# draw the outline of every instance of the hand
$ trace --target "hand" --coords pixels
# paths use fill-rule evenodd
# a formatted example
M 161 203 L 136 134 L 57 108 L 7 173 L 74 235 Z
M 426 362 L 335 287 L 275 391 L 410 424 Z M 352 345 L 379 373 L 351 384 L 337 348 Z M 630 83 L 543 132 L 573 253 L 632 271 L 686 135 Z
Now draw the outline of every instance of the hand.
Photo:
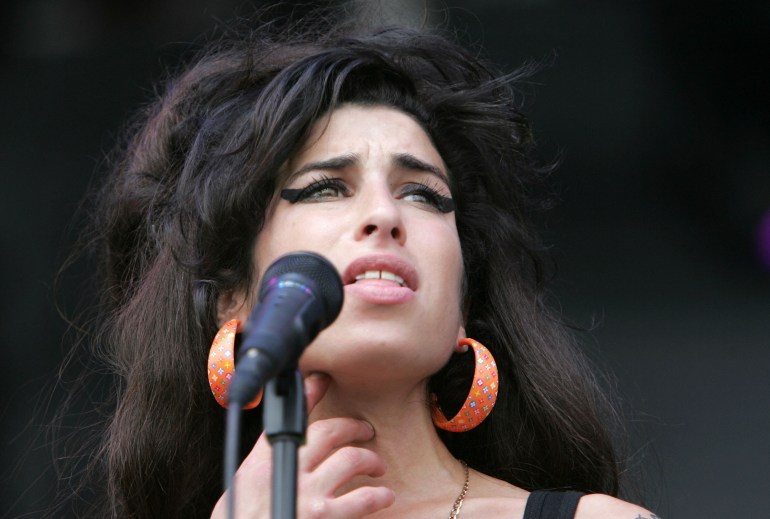
M 379 477 L 385 473 L 384 461 L 373 451 L 354 445 L 374 438 L 374 429 L 366 422 L 350 418 L 330 418 L 309 424 L 305 444 L 299 451 L 297 516 L 301 519 L 312 518 L 351 519 L 359 518 L 388 507 L 395 501 L 395 495 L 390 489 L 383 487 L 359 487 L 337 497 L 336 491 L 357 476 Z M 270 518 L 270 495 L 272 452 L 267 438 L 262 434 L 251 451 L 235 474 L 236 496 L 235 519 Z M 305 378 L 305 389 L 309 413 L 323 396 L 328 388 L 329 378 L 318 373 Z M 226 515 L 226 493 L 218 501 L 212 513 L 211 519 L 224 519 Z

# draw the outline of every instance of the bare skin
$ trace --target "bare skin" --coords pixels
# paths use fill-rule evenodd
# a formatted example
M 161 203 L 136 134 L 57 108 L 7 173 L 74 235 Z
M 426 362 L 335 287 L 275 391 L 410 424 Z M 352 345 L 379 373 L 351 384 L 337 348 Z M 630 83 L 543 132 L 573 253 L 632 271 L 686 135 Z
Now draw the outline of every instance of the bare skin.
M 261 273 L 280 254 L 305 249 L 325 255 L 344 276 L 345 300 L 340 317 L 313 342 L 300 358 L 300 370 L 304 372 L 310 422 L 305 445 L 299 451 L 298 514 L 300 518 L 352 519 L 366 517 L 377 519 L 447 517 L 465 481 L 465 468 L 446 448 L 433 426 L 427 401 L 427 381 L 452 355 L 462 352 L 456 341 L 466 335 L 461 311 L 462 255 L 454 215 L 443 200 L 451 197 L 446 166 L 424 130 L 407 114 L 385 107 L 342 106 L 318 124 L 305 147 L 288 164 L 289 175 L 280 198 L 274 201 L 254 247 L 255 264 Z M 270 517 L 271 449 L 265 437 L 260 438 L 236 474 L 236 515 L 238 519 Z M 471 470 L 469 487 L 460 517 L 523 517 L 528 491 Z M 606 496 L 586 496 L 578 508 L 578 519 L 650 516 L 648 511 Z M 234 318 L 247 321 L 251 294 L 235 292 L 219 299 L 219 324 Z M 398 275 L 402 281 L 356 277 L 371 269 Z M 225 499 L 220 499 L 211 517 L 225 518 Z
M 399 471 L 397 466 L 389 466 L 385 460 L 395 461 L 390 455 L 377 453 L 383 448 L 379 435 L 367 421 L 350 418 L 329 418 L 316 421 L 308 428 L 307 443 L 300 451 L 298 518 L 414 518 L 447 516 L 464 482 L 464 473 L 461 465 L 449 457 L 447 470 L 434 473 L 432 478 L 416 483 L 409 483 L 415 479 L 396 475 L 410 474 L 410 470 Z M 528 491 L 471 470 L 469 489 L 461 510 L 461 517 L 509 517 L 514 519 L 523 517 Z M 271 473 L 271 450 L 266 438 L 262 435 L 236 474 L 237 498 L 236 518 L 269 518 L 269 491 L 256 492 L 247 490 L 269 488 Z M 654 514 L 638 506 L 604 495 L 585 495 L 578 505 L 576 519 L 661 519 Z M 326 375 L 314 374 L 306 379 L 306 392 L 309 409 L 314 411 L 331 384 L 331 379 Z M 225 518 L 225 498 L 223 494 L 212 514 L 212 519 Z M 408 435 L 400 436 L 401 445 Z M 416 464 L 410 464 L 413 471 Z

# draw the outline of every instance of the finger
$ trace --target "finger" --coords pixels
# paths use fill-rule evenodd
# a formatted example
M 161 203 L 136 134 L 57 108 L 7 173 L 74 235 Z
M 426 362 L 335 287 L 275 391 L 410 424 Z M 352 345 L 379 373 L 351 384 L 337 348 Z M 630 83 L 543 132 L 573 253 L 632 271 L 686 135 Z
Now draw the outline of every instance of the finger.
M 236 482 L 245 476 L 246 480 L 257 478 L 258 479 L 269 478 L 272 470 L 272 448 L 264 432 L 263 432 L 255 443 L 250 452 L 242 462 L 236 473 Z
M 329 386 L 331 379 L 328 375 L 319 372 L 312 373 L 304 379 L 307 410 L 308 415 L 324 395 Z
M 385 472 L 387 467 L 381 457 L 372 451 L 364 448 L 348 446 L 336 451 L 317 467 L 308 483 L 323 493 L 330 495 L 336 494 L 338 490 L 357 476 L 381 477 Z
M 328 387 L 330 380 L 330 376 L 320 373 L 313 373 L 304 379 L 305 387 L 306 400 L 308 404 L 308 413 L 315 406 L 325 393 Z M 270 461 L 272 454 L 271 446 L 263 431 L 242 465 L 248 464 L 251 465 L 257 464 L 262 466 L 265 461 Z
M 359 487 L 339 497 L 321 497 L 309 500 L 301 506 L 302 510 L 299 515 L 313 517 L 320 517 L 338 519 L 358 519 L 363 516 L 367 516 L 392 505 L 395 501 L 395 492 L 385 487 Z
M 301 462 L 301 470 L 312 471 L 334 450 L 349 444 L 370 441 L 374 436 L 374 430 L 371 425 L 364 421 L 346 417 L 340 417 L 316 421 L 308 426 L 306 446 L 302 447 Z
M 343 519 L 348 518 L 357 518 L 371 514 L 391 506 L 395 501 L 395 494 L 391 489 L 384 487 L 359 487 L 329 502 L 329 507 L 332 508 L 332 517 Z

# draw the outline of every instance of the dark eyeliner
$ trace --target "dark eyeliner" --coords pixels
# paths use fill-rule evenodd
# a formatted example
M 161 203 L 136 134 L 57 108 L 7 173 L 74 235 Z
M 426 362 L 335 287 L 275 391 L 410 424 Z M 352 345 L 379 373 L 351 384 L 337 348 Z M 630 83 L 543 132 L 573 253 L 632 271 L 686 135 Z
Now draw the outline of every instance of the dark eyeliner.
M 291 203 L 295 203 L 298 202 L 305 188 L 297 188 L 293 189 L 289 188 L 280 190 L 280 197 L 285 200 Z
M 322 178 L 315 180 L 308 185 L 302 188 L 287 188 L 280 191 L 280 197 L 292 203 L 301 202 L 308 199 L 318 192 L 328 188 L 334 188 L 341 192 L 345 191 L 344 185 L 338 179 L 326 177 L 322 177 Z
M 436 194 L 436 205 L 439 211 L 443 213 L 449 213 L 455 210 L 455 204 L 453 199 Z

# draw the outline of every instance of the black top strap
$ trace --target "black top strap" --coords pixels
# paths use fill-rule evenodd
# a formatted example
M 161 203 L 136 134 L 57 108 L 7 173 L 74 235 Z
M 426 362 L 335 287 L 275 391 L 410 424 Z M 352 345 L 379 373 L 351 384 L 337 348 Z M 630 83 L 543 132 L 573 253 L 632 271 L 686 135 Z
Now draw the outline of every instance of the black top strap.
M 529 497 L 526 506 L 523 519 L 573 519 L 579 500 L 585 494 L 575 491 L 533 491 Z

